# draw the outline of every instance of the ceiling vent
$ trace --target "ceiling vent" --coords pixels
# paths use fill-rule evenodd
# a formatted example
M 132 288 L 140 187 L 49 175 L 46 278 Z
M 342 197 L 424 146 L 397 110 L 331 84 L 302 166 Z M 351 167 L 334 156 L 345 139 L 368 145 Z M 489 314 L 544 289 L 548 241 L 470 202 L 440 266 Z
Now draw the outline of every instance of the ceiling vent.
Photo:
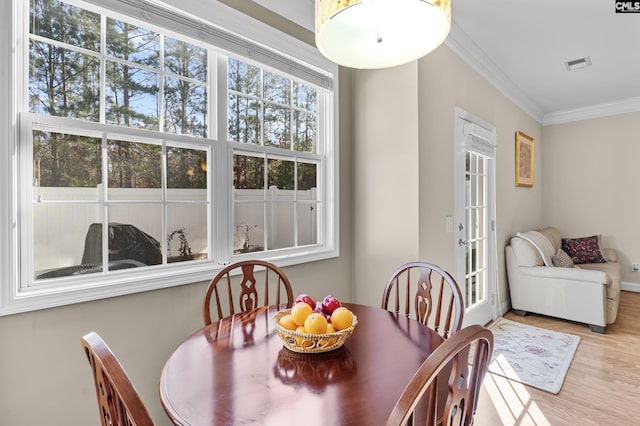
M 591 62 L 590 57 L 583 57 L 585 58 L 581 58 L 565 62 L 565 67 L 566 65 L 567 70 L 571 71 L 591 66 Z

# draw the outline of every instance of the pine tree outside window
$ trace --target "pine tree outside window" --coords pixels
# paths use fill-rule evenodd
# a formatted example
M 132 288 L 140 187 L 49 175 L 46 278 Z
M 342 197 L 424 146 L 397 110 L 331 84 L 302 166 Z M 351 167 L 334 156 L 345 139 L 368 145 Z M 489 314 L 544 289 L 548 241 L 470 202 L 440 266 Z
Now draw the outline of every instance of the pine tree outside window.
M 18 311 L 32 309 L 33 305 L 45 307 L 208 279 L 218 266 L 250 255 L 289 264 L 337 255 L 334 188 L 329 179 L 334 173 L 332 114 L 334 93 L 315 80 L 309 81 L 194 37 L 188 25 L 183 33 L 161 27 L 162 8 L 146 22 L 78 0 L 31 0 L 13 11 L 18 21 L 29 22 L 17 37 L 24 42 L 23 79 L 16 79 L 18 168 L 15 173 L 21 209 L 15 243 L 18 248 L 14 291 L 3 291 L 0 314 L 17 299 L 38 301 L 11 308 Z M 118 0 L 95 3 L 120 4 Z

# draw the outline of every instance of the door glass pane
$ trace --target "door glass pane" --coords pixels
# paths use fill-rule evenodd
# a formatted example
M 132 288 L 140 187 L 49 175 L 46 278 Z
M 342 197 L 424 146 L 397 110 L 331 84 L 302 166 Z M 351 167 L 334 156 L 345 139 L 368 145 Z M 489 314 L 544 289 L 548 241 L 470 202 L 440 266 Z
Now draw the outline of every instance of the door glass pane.
M 484 173 L 486 159 L 482 156 L 472 152 L 467 152 L 467 179 L 466 213 L 466 220 L 467 226 L 466 230 L 467 250 L 466 275 L 466 304 L 467 308 L 484 300 L 486 293 L 484 286 L 486 281 L 486 262 L 485 251 L 487 235 L 486 224 L 486 209 L 484 205 L 485 195 L 485 178 Z

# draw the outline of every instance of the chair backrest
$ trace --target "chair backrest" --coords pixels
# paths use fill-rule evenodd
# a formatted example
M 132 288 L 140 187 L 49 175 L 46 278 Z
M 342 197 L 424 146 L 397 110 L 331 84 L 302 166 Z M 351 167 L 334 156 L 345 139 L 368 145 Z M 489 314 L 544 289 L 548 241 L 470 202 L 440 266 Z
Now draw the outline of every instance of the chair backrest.
M 292 306 L 294 298 L 290 282 L 284 271 L 275 265 L 266 261 L 258 260 L 246 260 L 229 265 L 220 271 L 211 281 L 207 289 L 203 302 L 203 318 L 205 326 L 212 322 L 211 313 L 212 297 L 215 297 L 215 304 L 218 316 L 218 320 L 236 313 L 236 306 L 239 312 L 246 312 L 261 306 L 268 306 L 274 304 L 287 303 Z M 221 299 L 225 298 L 225 293 L 227 301 L 227 311 L 223 310 Z
M 382 295 L 382 308 L 411 317 L 430 327 L 446 339 L 461 328 L 464 316 L 464 304 L 458 283 L 449 273 L 440 267 L 426 262 L 409 262 L 401 266 L 391 275 Z
M 384 289 L 381 306 L 383 308 L 415 319 L 428 326 L 446 338 L 459 330 L 462 325 L 464 313 L 464 304 L 459 286 L 453 277 L 446 271 L 440 267 L 429 263 L 416 261 L 407 263 L 399 267 L 392 275 Z
M 153 426 L 154 423 L 148 411 L 123 368 L 113 353 L 100 336 L 93 331 L 81 337 L 81 342 L 90 365 L 92 369 L 101 422 L 102 426 Z
M 426 414 L 426 425 L 472 425 L 477 407 L 478 396 L 487 371 L 493 350 L 493 335 L 491 331 L 479 325 L 473 325 L 463 329 L 445 341 L 427 358 L 413 377 L 398 400 L 387 421 L 387 426 L 398 426 L 407 424 L 409 421 Z M 429 398 L 427 413 L 417 413 L 416 408 L 425 395 Z M 474 354 L 471 360 L 470 351 Z

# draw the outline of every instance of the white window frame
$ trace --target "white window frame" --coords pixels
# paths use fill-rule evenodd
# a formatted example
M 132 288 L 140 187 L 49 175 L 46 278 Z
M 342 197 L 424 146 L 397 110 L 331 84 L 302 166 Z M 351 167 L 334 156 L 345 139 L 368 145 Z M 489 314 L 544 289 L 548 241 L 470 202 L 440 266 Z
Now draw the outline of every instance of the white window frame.
M 0 3 L 1 28 L 0 55 L 6 59 L 0 63 L 0 94 L 6 101 L 0 105 L 0 130 L 2 137 L 0 144 L 0 316 L 209 280 L 223 264 L 242 259 L 245 255 L 233 255 L 232 202 L 232 181 L 229 169 L 235 144 L 226 142 L 226 108 L 209 107 L 214 113 L 209 122 L 209 136 L 221 142 L 211 144 L 211 157 L 215 160 L 213 182 L 227 182 L 226 187 L 211 185 L 210 196 L 213 206 L 226 206 L 217 210 L 210 221 L 210 261 L 183 262 L 159 267 L 135 268 L 103 274 L 88 274 L 86 279 L 78 280 L 72 285 L 56 285 L 53 279 L 51 284 L 26 287 L 21 284 L 21 263 L 31 259 L 24 259 L 25 238 L 33 238 L 23 233 L 25 188 L 30 180 L 20 161 L 20 110 L 24 87 L 20 82 L 28 72 L 28 51 L 24 48 L 27 19 L 14 19 L 19 8 L 28 15 L 29 1 L 13 0 Z M 321 56 L 317 49 L 220 3 L 180 0 L 151 1 L 129 0 L 88 0 L 83 3 L 76 0 L 64 0 L 79 5 L 94 4 L 111 11 L 118 11 L 145 24 L 160 27 L 163 32 L 181 34 L 180 25 L 190 21 L 191 38 L 194 28 L 200 27 L 230 34 L 258 49 L 239 52 L 237 47 L 219 46 L 231 55 L 251 60 L 285 74 L 288 65 L 298 77 L 308 69 L 311 78 L 326 78 L 329 91 L 319 99 L 318 140 L 322 140 L 323 152 L 318 153 L 323 159 L 318 175 L 321 179 L 321 235 L 317 236 L 320 244 L 251 254 L 283 266 L 331 258 L 339 255 L 338 128 L 338 67 Z M 212 89 L 221 92 L 226 89 L 226 77 L 214 72 L 216 82 Z M 156 10 L 171 11 L 164 18 L 153 15 Z M 226 237 L 213 239 L 213 235 L 220 236 L 226 229 Z M 206 39 L 209 33 L 202 29 L 202 38 Z M 217 61 L 227 59 L 222 54 Z M 165 22 L 167 27 L 156 23 Z M 201 16 L 211 18 L 204 21 Z

